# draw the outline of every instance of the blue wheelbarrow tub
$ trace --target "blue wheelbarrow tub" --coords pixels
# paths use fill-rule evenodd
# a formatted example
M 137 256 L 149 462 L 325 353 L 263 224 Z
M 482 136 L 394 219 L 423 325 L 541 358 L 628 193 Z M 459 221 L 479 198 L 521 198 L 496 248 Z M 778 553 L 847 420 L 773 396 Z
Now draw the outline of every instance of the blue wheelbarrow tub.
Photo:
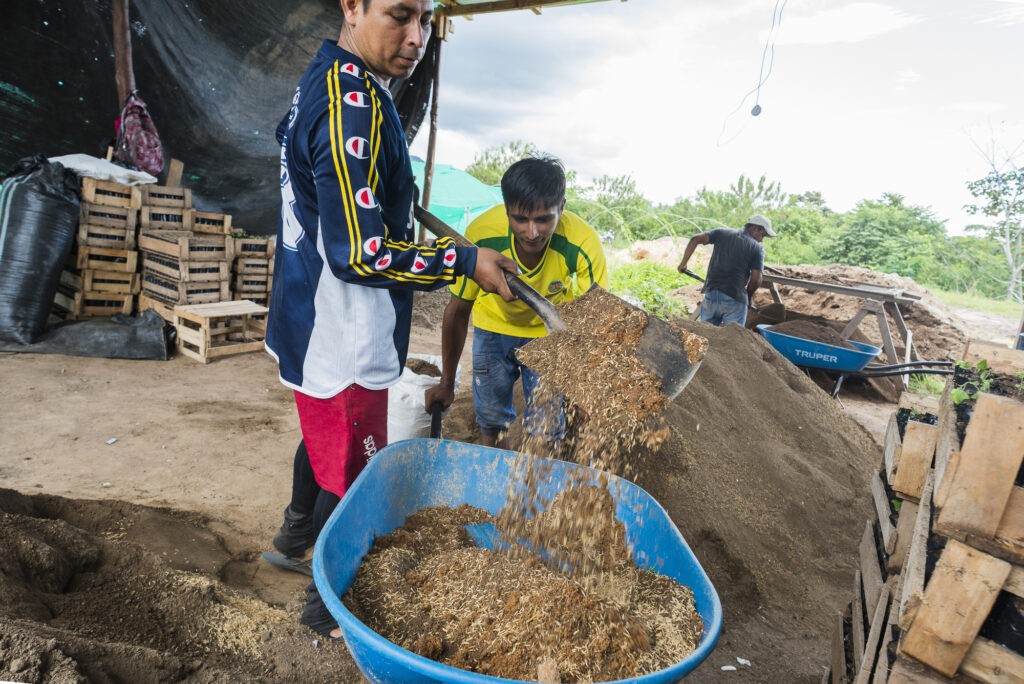
M 852 349 L 810 340 L 773 331 L 770 324 L 757 324 L 757 328 L 766 341 L 788 360 L 797 366 L 812 367 L 843 373 L 858 372 L 881 353 L 881 348 L 859 342 L 847 341 L 857 349 Z
M 354 581 L 358 569 L 375 538 L 400 528 L 408 515 L 427 507 L 469 504 L 496 514 L 504 506 L 509 483 L 521 484 L 522 456 L 509 451 L 438 439 L 410 439 L 383 448 L 370 461 L 331 516 L 316 543 L 313 560 L 314 580 L 328 609 L 341 626 L 348 649 L 364 676 L 373 683 L 390 684 L 513 682 L 517 681 L 469 672 L 419 656 L 391 642 L 364 625 L 342 604 L 341 597 Z M 610 480 L 608 488 L 616 503 L 616 518 L 624 524 L 628 543 L 638 566 L 671 577 L 693 589 L 696 606 L 705 627 L 697 650 L 671 667 L 626 681 L 655 684 L 678 682 L 706 658 L 717 642 L 722 624 L 722 609 L 718 595 L 699 562 L 664 509 L 644 490 L 626 480 L 561 460 L 540 459 L 550 466 L 552 475 L 540 491 L 546 502 L 565 486 L 570 474 L 583 474 L 593 485 L 602 474 Z

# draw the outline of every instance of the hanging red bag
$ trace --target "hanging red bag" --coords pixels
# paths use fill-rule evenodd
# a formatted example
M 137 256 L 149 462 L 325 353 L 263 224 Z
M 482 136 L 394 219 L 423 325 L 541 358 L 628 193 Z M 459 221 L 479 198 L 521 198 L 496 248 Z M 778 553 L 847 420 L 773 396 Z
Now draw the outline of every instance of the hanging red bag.
M 156 176 L 162 172 L 164 165 L 164 156 L 161 142 L 155 126 L 145 103 L 139 96 L 137 91 L 133 90 L 129 95 L 120 116 L 114 161 L 127 167 L 146 172 Z

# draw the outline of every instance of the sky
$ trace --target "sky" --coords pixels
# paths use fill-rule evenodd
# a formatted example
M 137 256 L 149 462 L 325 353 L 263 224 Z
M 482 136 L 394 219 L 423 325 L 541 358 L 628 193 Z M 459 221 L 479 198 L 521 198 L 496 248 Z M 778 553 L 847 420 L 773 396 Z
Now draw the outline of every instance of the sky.
M 694 195 L 699 189 L 726 190 L 742 175 L 778 182 L 785 193 L 820 192 L 829 208 L 845 213 L 862 200 L 880 200 L 885 192 L 903 195 L 907 204 L 929 208 L 951 235 L 980 220 L 967 214 L 962 206 L 975 202 L 966 185 L 1011 159 L 1024 164 L 1024 0 L 905 0 L 901 2 L 852 2 L 834 0 L 609 0 L 582 5 L 509 12 L 454 19 L 454 31 L 442 49 L 436 161 L 464 169 L 484 149 L 522 139 L 559 158 L 585 182 L 600 176 L 632 175 L 641 193 L 656 204 Z M 427 124 L 411 145 L 413 154 L 426 158 Z

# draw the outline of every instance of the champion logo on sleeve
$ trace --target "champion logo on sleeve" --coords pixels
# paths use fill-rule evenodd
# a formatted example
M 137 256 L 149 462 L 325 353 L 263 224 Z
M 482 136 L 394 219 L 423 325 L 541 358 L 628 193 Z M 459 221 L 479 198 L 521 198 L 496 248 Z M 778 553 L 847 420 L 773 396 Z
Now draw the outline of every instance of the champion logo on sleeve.
M 374 264 L 374 268 L 379 271 L 383 270 L 389 267 L 392 261 L 392 257 L 389 251 L 385 251 L 377 260 Z
M 355 136 L 346 140 L 345 145 L 346 151 L 353 157 L 359 159 L 366 159 L 368 156 L 368 141 L 364 138 Z
M 378 236 L 367 239 L 363 244 L 363 248 L 366 253 L 371 256 L 375 256 L 380 250 L 382 246 L 382 239 Z
M 445 251 L 443 258 L 443 262 L 445 266 L 450 267 L 454 265 L 456 260 L 456 252 L 454 248 L 450 248 Z
M 368 93 L 357 91 L 350 91 L 344 95 L 343 99 L 345 103 L 357 107 L 366 107 L 370 104 Z
M 376 199 L 369 187 L 365 187 L 355 192 L 355 200 L 359 206 L 365 209 L 372 209 L 378 206 Z
M 340 71 L 351 75 L 357 77 L 361 77 L 361 68 L 350 62 L 340 66 Z
M 427 266 L 426 262 L 421 255 L 417 255 L 411 268 L 413 273 L 419 273 L 425 270 Z

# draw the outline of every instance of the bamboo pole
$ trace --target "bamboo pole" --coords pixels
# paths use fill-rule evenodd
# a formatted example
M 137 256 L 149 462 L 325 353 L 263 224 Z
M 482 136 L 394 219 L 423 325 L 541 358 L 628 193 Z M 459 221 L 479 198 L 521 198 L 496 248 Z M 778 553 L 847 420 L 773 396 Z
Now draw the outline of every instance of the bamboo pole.
M 421 199 L 421 205 L 429 210 L 436 142 L 438 109 L 439 101 L 439 82 L 442 38 L 440 33 L 435 36 L 434 43 L 432 86 L 428 145 L 424 169 L 423 195 Z M 422 243 L 426 240 L 426 228 L 420 224 L 418 241 Z M 442 15 L 438 17 L 438 22 L 446 22 L 447 18 Z
M 118 112 L 123 107 L 129 95 L 136 87 L 132 61 L 131 32 L 129 12 L 130 0 L 112 0 L 111 7 L 113 23 L 113 43 L 115 59 L 115 76 L 119 100 L 118 105 Z

